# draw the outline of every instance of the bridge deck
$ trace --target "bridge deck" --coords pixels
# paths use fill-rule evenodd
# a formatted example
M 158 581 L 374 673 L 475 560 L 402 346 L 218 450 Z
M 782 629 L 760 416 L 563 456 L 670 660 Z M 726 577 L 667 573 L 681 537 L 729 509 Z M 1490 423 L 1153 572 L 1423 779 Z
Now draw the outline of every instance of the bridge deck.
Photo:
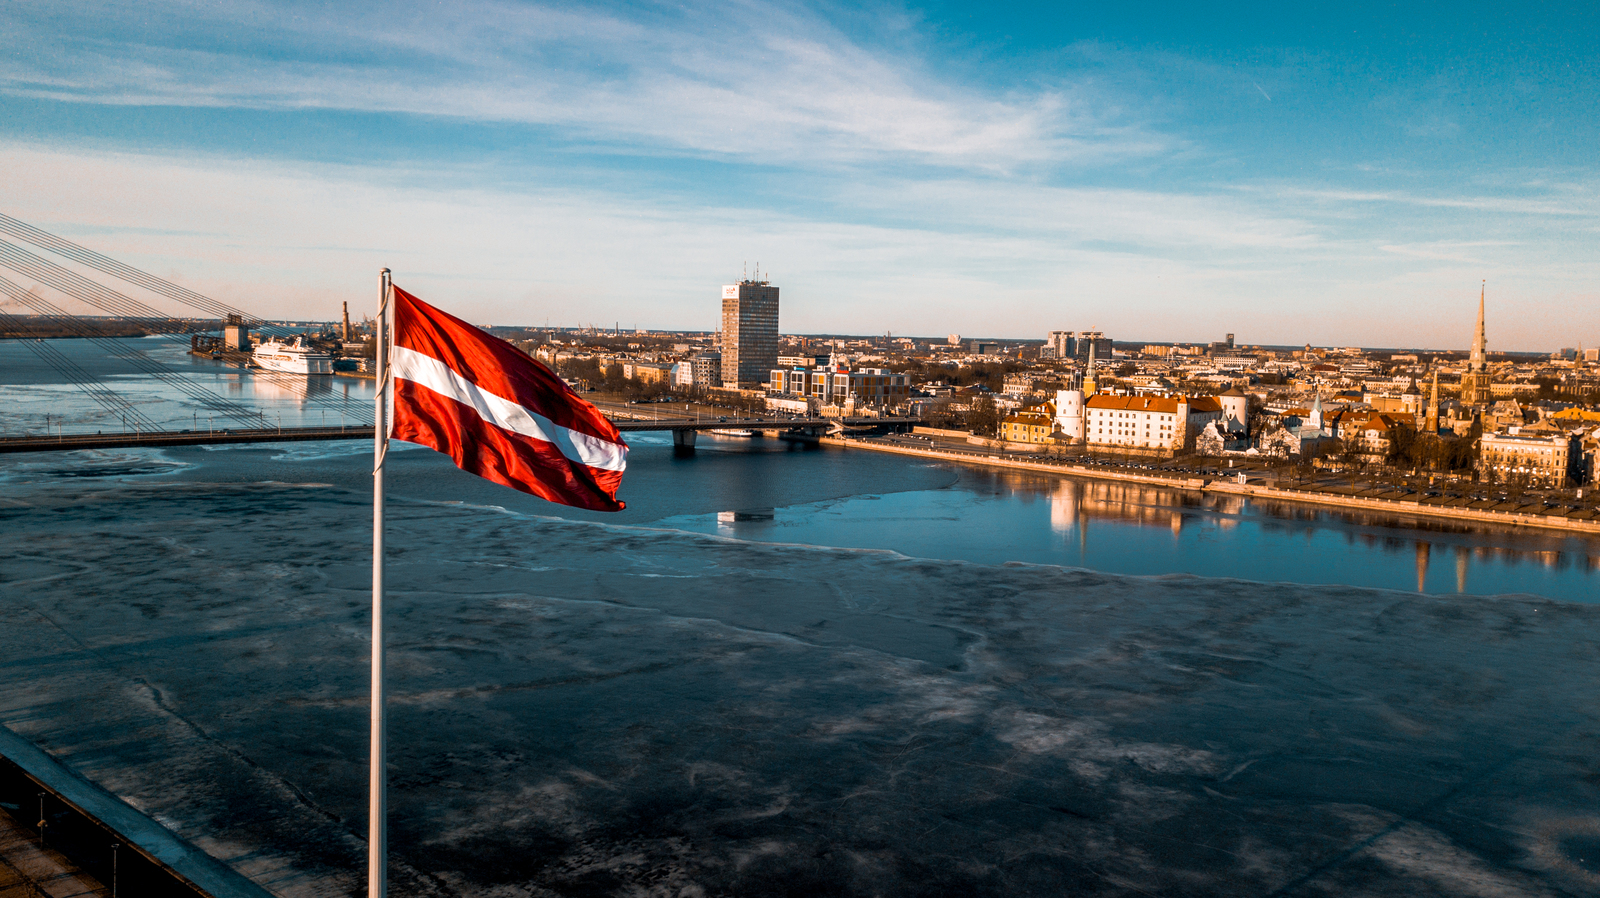
M 52 436 L 0 437 L 0 453 L 63 451 L 94 449 L 299 441 L 317 441 L 373 439 L 373 427 L 304 427 L 191 431 L 152 431 L 140 433 L 68 434 Z M 621 432 L 744 430 L 780 431 L 829 427 L 836 423 L 852 426 L 921 423 L 917 418 L 830 419 L 749 418 L 730 417 L 726 420 L 662 419 L 613 421 Z

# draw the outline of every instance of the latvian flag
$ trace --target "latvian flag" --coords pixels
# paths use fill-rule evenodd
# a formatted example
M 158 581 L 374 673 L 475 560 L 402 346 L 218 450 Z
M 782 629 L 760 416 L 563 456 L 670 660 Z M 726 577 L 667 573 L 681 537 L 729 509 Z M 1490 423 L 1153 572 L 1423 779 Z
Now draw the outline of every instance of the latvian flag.
M 394 388 L 390 437 L 427 446 L 452 457 L 458 467 L 481 477 L 562 504 L 594 510 L 620 511 L 625 504 L 615 498 L 624 470 L 628 448 L 614 425 L 546 368 L 507 343 L 425 303 L 393 286 L 394 340 L 390 361 Z

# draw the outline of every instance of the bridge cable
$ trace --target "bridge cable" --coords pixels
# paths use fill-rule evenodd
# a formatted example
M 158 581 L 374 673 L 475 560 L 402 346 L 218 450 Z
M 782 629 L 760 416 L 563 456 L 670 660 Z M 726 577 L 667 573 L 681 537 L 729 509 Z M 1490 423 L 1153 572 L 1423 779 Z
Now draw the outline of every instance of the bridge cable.
M 152 324 L 189 324 L 188 320 L 165 315 L 159 310 L 118 291 L 112 290 L 4 240 L 0 240 L 0 265 L 48 285 L 91 306 L 121 317 Z M 361 418 L 372 413 L 366 403 L 335 395 L 316 397 L 311 396 L 308 381 L 302 376 L 280 372 L 258 370 L 254 376 L 298 394 L 305 402 L 321 404 Z M 165 334 L 170 338 L 177 335 Z
M 36 313 L 59 318 L 76 336 L 88 339 L 105 349 L 108 354 L 122 360 L 158 381 L 191 398 L 207 410 L 252 426 L 261 426 L 264 419 L 260 413 L 229 401 L 213 392 L 198 386 L 151 359 L 141 351 L 128 348 L 113 338 L 108 338 L 80 319 L 70 315 L 37 295 L 23 291 L 13 283 L 0 276 L 0 290 L 33 309 Z
M 188 320 L 166 315 L 157 309 L 118 291 L 105 287 L 74 272 L 6 241 L 0 239 L 0 265 L 29 276 L 35 280 L 47 284 L 92 306 L 119 316 L 152 323 L 188 323 Z M 261 371 L 258 376 L 299 395 L 307 402 L 331 403 L 341 411 L 358 415 L 369 413 L 364 403 L 338 397 L 332 399 L 311 397 L 308 382 L 301 377 L 283 372 Z
M 0 291 L 38 313 L 60 318 L 68 329 L 80 336 L 92 340 L 112 355 L 123 360 L 164 384 L 188 396 L 209 411 L 252 426 L 260 426 L 264 420 L 262 414 L 226 399 L 178 375 L 140 351 L 127 348 L 113 339 L 104 337 L 77 316 L 73 316 L 47 300 L 22 288 L 4 277 L 0 277 Z
M 111 414 L 124 416 L 142 430 L 158 432 L 162 429 L 157 423 L 142 413 L 132 402 L 105 386 L 47 340 L 22 337 L 18 340 L 49 366 Z M 26 318 L 0 309 L 0 316 L 16 322 L 20 332 Z
M 4 214 L 0 212 L 0 231 L 37 247 L 48 250 L 110 275 L 140 286 L 193 308 L 224 319 L 231 315 L 239 315 L 247 325 L 265 325 L 264 321 L 242 310 L 195 292 L 157 276 L 117 261 L 85 247 Z

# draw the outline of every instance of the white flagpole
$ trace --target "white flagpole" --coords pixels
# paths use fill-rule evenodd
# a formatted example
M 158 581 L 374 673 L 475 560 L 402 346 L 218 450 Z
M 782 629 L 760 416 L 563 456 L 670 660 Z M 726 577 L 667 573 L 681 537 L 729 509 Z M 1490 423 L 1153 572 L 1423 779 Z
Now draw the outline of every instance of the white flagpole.
M 375 338 L 378 383 L 375 418 L 375 461 L 373 475 L 373 544 L 369 772 L 368 898 L 386 898 L 386 729 L 384 669 L 385 649 L 384 600 L 384 469 L 388 444 L 388 395 L 391 385 L 389 366 L 390 321 L 392 316 L 390 270 L 383 267 L 380 276 L 380 299 Z

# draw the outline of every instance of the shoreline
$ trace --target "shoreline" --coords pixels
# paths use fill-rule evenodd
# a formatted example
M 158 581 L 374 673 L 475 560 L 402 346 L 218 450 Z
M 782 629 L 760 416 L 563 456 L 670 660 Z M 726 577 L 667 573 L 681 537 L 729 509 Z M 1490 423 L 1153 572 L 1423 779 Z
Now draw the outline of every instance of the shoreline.
M 1066 477 L 1141 483 L 1197 492 L 1276 500 L 1326 507 L 1383 512 L 1391 514 L 1489 524 L 1502 527 L 1562 531 L 1577 534 L 1600 536 L 1600 520 L 1583 521 L 1562 517 L 1429 505 L 1414 500 L 1348 496 L 1196 477 L 1172 477 L 1105 470 L 1076 465 L 1043 463 L 992 455 L 986 457 L 933 449 L 889 445 L 829 436 L 821 439 L 822 444 L 851 449 L 861 449 L 982 466 L 1020 470 Z

